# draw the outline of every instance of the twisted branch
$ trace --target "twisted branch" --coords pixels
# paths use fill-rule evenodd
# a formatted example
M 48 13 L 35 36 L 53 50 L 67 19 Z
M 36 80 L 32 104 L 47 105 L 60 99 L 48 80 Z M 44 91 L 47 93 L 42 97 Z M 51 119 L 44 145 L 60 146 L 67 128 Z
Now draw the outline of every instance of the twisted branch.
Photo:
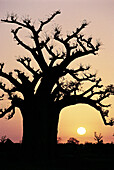
M 14 107 L 12 105 L 7 109 L 0 109 L 1 114 L 0 112 L 0 118 L 3 118 L 7 113 L 11 112 Z
M 50 16 L 52 17 L 50 17 L 45 21 L 41 21 L 40 20 L 41 24 L 38 30 L 37 29 L 37 34 L 38 34 L 43 30 L 41 29 L 45 26 L 44 25 L 48 24 L 52 19 L 53 21 L 53 18 L 57 15 L 61 13 L 59 10 L 57 11 Z
M 12 73 L 6 74 L 8 73 L 3 72 L 3 69 L 4 63 L 1 64 L 0 62 L 0 76 L 10 81 L 10 83 L 14 85 L 16 87 L 17 87 L 18 90 L 21 90 L 21 85 L 13 76 L 12 78 Z

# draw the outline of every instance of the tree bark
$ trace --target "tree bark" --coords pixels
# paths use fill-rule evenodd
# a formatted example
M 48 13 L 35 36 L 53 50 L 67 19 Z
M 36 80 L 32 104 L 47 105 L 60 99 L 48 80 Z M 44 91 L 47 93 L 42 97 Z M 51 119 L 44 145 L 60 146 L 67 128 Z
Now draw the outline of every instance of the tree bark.
M 56 155 L 57 134 L 58 123 L 59 117 L 59 113 L 58 109 L 54 106 L 54 103 L 52 103 L 44 97 L 39 100 L 40 101 L 35 102 L 35 101 L 31 103 L 30 101 L 27 107 L 23 107 L 22 111 L 23 119 L 23 140 L 22 144 L 23 146 L 24 152 L 32 156 L 33 158 L 33 155 L 41 159 L 45 159 L 53 157 Z

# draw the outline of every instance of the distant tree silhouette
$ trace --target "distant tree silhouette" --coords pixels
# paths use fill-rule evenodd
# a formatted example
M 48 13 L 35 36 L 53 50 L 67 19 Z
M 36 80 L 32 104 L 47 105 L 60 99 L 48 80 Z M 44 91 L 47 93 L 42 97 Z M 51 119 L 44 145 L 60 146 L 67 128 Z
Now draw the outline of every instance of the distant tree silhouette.
M 79 144 L 79 140 L 78 140 L 75 138 L 72 137 L 68 139 L 67 142 L 67 143 L 72 144 Z
M 1 137 L 0 142 L 1 143 L 3 144 L 4 143 L 7 141 L 6 135 L 5 135 Z
M 71 105 L 75 105 L 80 103 L 89 105 L 96 109 L 101 115 L 105 125 L 113 125 L 114 121 L 112 119 L 107 123 L 106 118 L 108 115 L 108 110 L 103 109 L 110 106 L 102 103 L 103 100 L 108 97 L 112 94 L 114 94 L 114 86 L 112 85 L 105 87 L 101 84 L 101 78 L 97 78 L 96 74 L 90 73 L 90 66 L 81 65 L 75 68 L 71 68 L 71 63 L 75 60 L 87 55 L 91 54 L 96 55 L 100 48 L 100 44 L 98 41 L 94 46 L 92 42 L 92 37 L 85 39 L 81 31 L 89 24 L 84 20 L 81 26 L 65 37 L 62 37 L 61 33 L 61 29 L 59 26 L 55 26 L 53 34 L 44 36 L 43 32 L 45 26 L 53 20 L 57 15 L 61 13 L 60 11 L 56 11 L 49 17 L 44 21 L 41 20 L 37 29 L 34 24 L 29 17 L 25 18 L 21 20 L 14 14 L 8 15 L 5 19 L 1 19 L 1 21 L 6 23 L 18 25 L 16 29 L 12 29 L 11 31 L 17 44 L 21 46 L 28 51 L 29 51 L 32 56 L 30 57 L 20 57 L 16 60 L 32 75 L 32 78 L 26 75 L 26 73 L 15 68 L 14 72 L 6 73 L 4 70 L 4 63 L 0 63 L 0 76 L 6 79 L 13 85 L 9 88 L 2 82 L 0 82 L 0 87 L 4 92 L 8 94 L 8 98 L 10 101 L 10 106 L 5 109 L 1 108 L 0 113 L 1 111 L 0 118 L 5 117 L 3 116 L 8 115 L 7 119 L 11 119 L 15 113 L 15 108 L 19 108 L 21 112 L 23 119 L 23 144 L 24 148 L 30 148 L 27 150 L 33 150 L 37 151 L 43 155 L 53 154 L 56 146 L 57 140 L 57 133 L 59 117 L 60 111 L 64 108 Z M 22 40 L 21 40 L 19 32 L 25 29 L 31 32 L 30 38 L 34 42 L 32 47 L 27 44 Z M 81 88 L 84 87 L 84 82 L 89 82 L 90 86 L 88 89 Z M 31 63 L 34 59 L 37 64 L 37 69 L 33 68 Z M 1 100 L 4 99 L 4 95 L 1 96 Z M 67 79 L 68 75 L 70 78 Z
M 101 132 L 98 136 L 96 132 L 94 132 L 94 138 L 97 142 L 97 144 L 99 144 L 103 143 L 103 139 L 102 141 L 103 135 L 102 137 Z
M 57 137 L 57 143 L 59 144 L 62 139 L 61 137 Z

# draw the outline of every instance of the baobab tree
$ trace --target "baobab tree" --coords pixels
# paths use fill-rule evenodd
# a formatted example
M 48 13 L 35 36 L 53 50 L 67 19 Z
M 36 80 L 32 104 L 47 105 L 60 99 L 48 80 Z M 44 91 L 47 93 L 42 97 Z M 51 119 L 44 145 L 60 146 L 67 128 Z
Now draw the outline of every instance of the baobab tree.
M 21 20 L 14 14 L 8 15 L 5 19 L 1 19 L 1 21 L 10 24 L 17 25 L 17 29 L 12 29 L 11 32 L 17 44 L 21 46 L 25 49 L 31 53 L 31 57 L 20 57 L 16 60 L 26 68 L 32 76 L 31 80 L 24 72 L 15 68 L 14 72 L 7 73 L 4 70 L 4 63 L 0 63 L 0 76 L 8 80 L 12 84 L 11 88 L 6 88 L 6 84 L 0 81 L 0 87 L 4 92 L 8 94 L 8 98 L 10 101 L 10 105 L 8 108 L 4 109 L 1 108 L 1 112 L 0 117 L 1 118 L 7 115 L 7 118 L 10 119 L 14 116 L 15 112 L 15 108 L 19 108 L 21 112 L 23 119 L 23 144 L 24 148 L 30 148 L 44 154 L 50 154 L 54 153 L 54 149 L 56 145 L 57 141 L 57 133 L 60 111 L 64 108 L 71 105 L 75 105 L 80 103 L 89 105 L 94 108 L 100 113 L 102 118 L 105 125 L 113 125 L 113 118 L 108 123 L 106 119 L 108 115 L 108 110 L 104 109 L 110 106 L 102 103 L 104 99 L 114 94 L 114 85 L 109 85 L 105 88 L 101 83 L 101 78 L 97 78 L 96 74 L 90 73 L 90 66 L 85 66 L 81 64 L 80 66 L 75 68 L 76 69 L 71 68 L 71 62 L 77 59 L 90 54 L 96 55 L 100 48 L 100 44 L 98 41 L 94 46 L 92 42 L 92 37 L 85 39 L 83 34 L 81 33 L 84 28 L 89 24 L 84 20 L 80 27 L 75 30 L 70 34 L 66 36 L 62 37 L 61 32 L 61 27 L 55 26 L 53 33 L 49 35 L 43 36 L 44 27 L 54 19 L 58 15 L 62 12 L 56 11 L 49 17 L 44 21 L 41 20 L 38 26 L 34 25 L 29 17 Z M 18 33 L 24 29 L 29 30 L 31 34 L 30 38 L 33 43 L 32 47 L 25 43 L 20 37 Z M 37 70 L 32 67 L 31 60 L 35 60 L 37 64 Z M 83 88 L 85 82 L 89 82 L 90 86 L 87 90 Z M 5 95 L 1 95 L 1 99 L 3 99 Z M 17 77 L 15 77 L 14 73 L 15 72 Z

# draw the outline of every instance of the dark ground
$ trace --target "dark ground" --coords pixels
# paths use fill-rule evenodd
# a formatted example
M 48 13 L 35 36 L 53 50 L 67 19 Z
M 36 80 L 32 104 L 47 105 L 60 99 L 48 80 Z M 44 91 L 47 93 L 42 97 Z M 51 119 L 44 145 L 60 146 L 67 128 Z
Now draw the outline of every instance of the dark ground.
M 3 144 L 2 146 L 0 143 L 0 170 L 109 170 L 109 169 L 113 170 L 114 168 L 114 144 L 98 144 L 100 145 L 92 144 L 79 145 L 67 144 L 58 144 L 57 149 L 57 158 L 55 159 L 50 160 L 46 161 L 42 161 L 37 159 L 33 159 L 32 161 L 28 154 L 28 158 L 24 158 L 26 157 L 20 152 L 20 144 L 13 144 L 7 145 Z

